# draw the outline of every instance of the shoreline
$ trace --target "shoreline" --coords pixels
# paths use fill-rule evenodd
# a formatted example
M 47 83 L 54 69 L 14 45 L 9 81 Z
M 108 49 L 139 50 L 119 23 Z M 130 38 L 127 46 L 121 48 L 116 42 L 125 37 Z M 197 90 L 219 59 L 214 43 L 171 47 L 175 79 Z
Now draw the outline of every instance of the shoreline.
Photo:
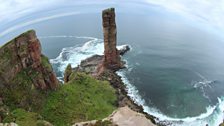
M 152 120 L 150 121 L 154 124 L 156 124 L 155 118 L 156 119 L 157 119 L 156 117 L 149 114 L 145 112 L 144 111 L 143 107 L 134 102 L 128 94 L 127 90 L 126 90 L 127 88 L 121 78 L 116 72 L 109 70 L 107 70 L 104 75 L 103 75 L 99 78 L 96 79 L 109 81 L 112 86 L 116 91 L 118 99 L 118 108 L 121 107 L 127 106 L 134 111 L 144 114 L 147 119 Z
M 127 106 L 132 110 L 136 112 L 141 113 L 154 124 L 156 124 L 156 123 L 155 119 L 159 119 L 145 112 L 144 111 L 143 106 L 139 105 L 132 100 L 130 96 L 128 96 L 127 88 L 126 86 L 119 75 L 116 72 L 122 69 L 124 69 L 127 67 L 123 67 L 119 69 L 114 70 L 108 69 L 107 68 L 98 76 L 94 76 L 97 68 L 100 63 L 102 62 L 103 58 L 103 56 L 99 55 L 94 55 L 82 61 L 81 61 L 80 65 L 75 68 L 73 68 L 73 71 L 78 72 L 83 72 L 90 75 L 98 80 L 107 81 L 109 82 L 112 87 L 116 90 L 117 99 L 117 103 L 116 105 L 118 108 Z M 125 51 L 124 50 L 119 52 L 123 52 L 119 55 L 123 55 L 131 48 L 127 48 L 129 49 Z M 126 62 L 122 61 L 120 62 L 124 63 Z

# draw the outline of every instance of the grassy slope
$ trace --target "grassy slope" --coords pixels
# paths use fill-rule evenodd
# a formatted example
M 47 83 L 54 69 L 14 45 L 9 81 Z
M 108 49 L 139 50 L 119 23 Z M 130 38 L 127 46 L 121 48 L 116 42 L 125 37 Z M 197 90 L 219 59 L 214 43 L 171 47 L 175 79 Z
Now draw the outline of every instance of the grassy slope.
M 13 120 L 15 120 L 15 124 L 16 123 L 21 126 L 35 126 L 37 125 L 38 115 L 37 113 L 32 112 L 28 112 L 23 109 L 16 109 L 10 113 L 11 114 L 7 116 L 4 120 L 4 122 L 9 122 Z
M 19 106 L 18 105 L 25 109 L 30 110 L 36 111 L 42 109 L 40 108 L 43 103 L 43 102 L 45 99 L 45 93 L 35 89 L 30 78 L 32 77 L 36 77 L 37 73 L 34 71 L 32 71 L 32 76 L 28 76 L 27 71 L 31 71 L 28 69 L 24 69 L 24 70 L 18 73 L 14 79 L 9 82 L 12 84 L 10 88 L 9 86 L 8 89 L 3 90 L 4 95 L 5 99 L 5 104 L 11 108 L 12 109 L 10 110 L 15 109 Z
M 11 85 L 6 89 L 1 91 L 5 99 L 4 100 L 5 105 L 0 105 L 0 115 L 4 117 L 3 122 L 15 122 L 22 126 L 41 126 L 41 120 L 46 120 L 57 126 L 69 125 L 76 122 L 89 120 L 96 119 L 101 119 L 107 116 L 112 113 L 115 108 L 116 97 L 115 90 L 110 86 L 108 82 L 100 81 L 96 80 L 88 75 L 81 73 L 72 73 L 72 80 L 66 84 L 60 86 L 60 88 L 54 91 L 43 92 L 34 88 L 31 78 L 36 78 L 39 74 L 39 73 L 28 68 L 20 72 L 10 81 Z M 9 60 L 11 56 L 10 52 L 6 48 L 0 56 L 0 60 L 2 59 Z M 42 56 L 42 62 L 43 66 L 47 69 L 51 68 L 47 57 Z M 1 48 L 11 43 L 10 42 L 1 47 Z M 0 68 L 0 76 L 3 71 L 2 72 Z
M 52 123 L 59 126 L 68 125 L 76 122 L 97 119 L 101 119 L 111 114 L 114 109 L 116 98 L 114 89 L 110 86 L 108 82 L 105 82 L 96 80 L 89 76 L 82 73 L 77 73 L 79 74 L 73 74 L 73 80 L 66 84 L 60 87 L 56 92 L 52 92 L 49 96 L 42 112 L 43 118 Z
M 101 119 L 107 116 L 112 113 L 115 108 L 116 97 L 114 89 L 110 86 L 108 82 L 103 81 L 99 81 L 85 74 L 81 73 L 72 73 L 72 80 L 66 84 L 62 85 L 57 91 L 50 92 L 48 96 L 44 99 L 45 103 L 42 104 L 42 110 L 34 112 L 28 112 L 24 110 L 20 109 L 15 109 L 9 116 L 5 118 L 4 122 L 8 122 L 16 120 L 16 124 L 17 123 L 22 126 L 36 126 L 38 118 L 42 120 L 43 119 L 50 122 L 56 126 L 65 126 L 73 124 L 76 122 L 97 119 Z

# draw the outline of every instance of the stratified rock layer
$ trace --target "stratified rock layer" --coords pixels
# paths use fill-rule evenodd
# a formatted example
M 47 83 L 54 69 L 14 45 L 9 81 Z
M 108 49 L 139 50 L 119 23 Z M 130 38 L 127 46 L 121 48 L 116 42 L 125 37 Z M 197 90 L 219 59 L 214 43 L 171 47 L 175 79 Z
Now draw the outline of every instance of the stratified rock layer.
M 116 50 L 117 40 L 117 34 L 115 18 L 115 10 L 114 8 L 111 8 L 104 10 L 102 14 L 103 24 L 104 42 L 104 62 L 103 60 L 104 65 L 106 68 L 114 70 L 115 69 L 119 69 L 121 67 L 121 63 L 119 53 L 117 49 Z
M 48 58 L 41 54 L 41 46 L 39 41 L 36 36 L 35 31 L 31 30 L 20 35 L 14 39 L 4 45 L 0 49 L 0 100 L 3 105 L 0 105 L 0 118 L 4 119 L 6 111 L 1 111 L 3 106 L 8 106 L 10 109 L 19 107 L 30 111 L 32 109 L 38 110 L 41 109 L 42 102 L 44 102 L 44 98 L 49 90 L 54 90 L 60 85 L 54 73 L 51 65 L 49 62 Z
M 45 90 L 46 89 L 56 89 L 58 85 L 58 82 L 50 64 L 49 63 L 48 58 L 41 54 L 41 46 L 39 41 L 36 36 L 35 31 L 31 30 L 27 32 L 20 35 L 14 39 L 7 43 L 7 44 L 0 48 L 0 88 L 4 87 L 2 86 L 8 87 L 13 84 L 12 80 L 22 71 L 26 71 L 25 72 L 26 75 L 31 78 L 33 84 L 36 88 Z
M 117 70 L 124 68 L 124 62 L 120 60 L 120 55 L 124 55 L 126 52 L 130 50 L 130 46 L 125 46 L 119 50 L 117 50 L 116 45 L 117 44 L 116 35 L 115 13 L 114 8 L 110 8 L 103 11 L 102 17 L 103 17 L 104 42 L 104 56 L 95 55 L 86 59 L 82 61 L 78 67 L 73 69 L 73 71 L 80 72 L 84 72 L 91 75 L 99 80 L 108 81 L 113 86 L 116 91 L 117 97 L 118 99 L 117 106 L 120 107 L 128 106 L 131 110 L 144 114 L 144 118 L 151 120 L 152 123 L 155 123 L 155 117 L 149 115 L 143 111 L 143 107 L 138 105 L 129 97 L 127 92 L 126 87 L 119 76 L 116 73 Z M 93 125 L 91 124 L 97 124 L 97 120 L 93 121 L 87 124 Z M 65 76 L 69 80 L 70 77 Z M 149 121 L 145 122 L 142 122 L 147 124 Z M 81 125 L 84 123 L 79 123 L 81 124 L 77 124 L 77 125 Z M 105 123 L 103 122 L 99 122 L 100 124 Z M 138 122 L 141 121 L 140 119 Z

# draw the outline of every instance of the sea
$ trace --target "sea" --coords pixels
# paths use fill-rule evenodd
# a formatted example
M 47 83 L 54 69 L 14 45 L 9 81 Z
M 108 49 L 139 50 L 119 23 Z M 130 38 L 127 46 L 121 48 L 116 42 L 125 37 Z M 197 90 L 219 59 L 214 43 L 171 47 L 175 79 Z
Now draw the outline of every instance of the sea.
M 193 20 L 188 19 L 176 14 L 152 5 L 138 4 L 134 3 L 124 4 L 107 4 L 76 5 L 64 6 L 59 9 L 47 10 L 33 13 L 25 17 L 22 17 L 14 22 L 10 22 L 0 29 L 0 36 L 1 34 L 0 45 L 1 45 L 23 32 L 30 29 L 35 30 L 42 46 L 42 52 L 48 57 L 59 80 L 63 80 L 63 74 L 67 65 L 70 64 L 75 68 L 83 60 L 96 54 L 103 55 L 103 39 L 101 11 L 108 7 L 115 7 L 116 11 L 117 35 L 117 48 L 122 48 L 123 45 L 128 45 L 132 48 L 128 53 L 123 56 L 122 60 L 126 61 L 126 68 L 118 71 L 117 73 L 122 79 L 127 88 L 128 94 L 136 103 L 143 106 L 145 112 L 157 117 L 156 122 L 170 126 L 204 126 L 207 124 L 210 126 L 218 126 L 224 118 L 224 37 L 220 34 L 210 27 Z

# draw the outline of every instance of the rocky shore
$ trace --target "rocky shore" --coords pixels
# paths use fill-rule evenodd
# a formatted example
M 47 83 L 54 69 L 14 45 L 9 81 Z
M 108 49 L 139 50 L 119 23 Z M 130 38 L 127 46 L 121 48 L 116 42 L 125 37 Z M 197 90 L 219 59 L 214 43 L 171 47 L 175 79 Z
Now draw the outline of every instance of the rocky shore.
M 95 55 L 82 61 L 78 67 L 77 68 L 73 68 L 72 71 L 79 72 L 84 72 L 91 75 L 96 78 L 96 79 L 105 81 L 105 80 L 110 82 L 114 89 L 116 89 L 116 93 L 118 98 L 117 105 L 119 107 L 123 107 L 127 106 L 132 110 L 136 112 L 144 114 L 146 118 L 150 119 L 155 125 L 155 117 L 148 114 L 144 112 L 143 107 L 137 104 L 129 97 L 127 93 L 125 84 L 122 82 L 121 77 L 116 74 L 117 70 L 125 68 L 125 62 L 121 60 L 120 55 L 124 55 L 126 52 L 130 50 L 130 46 L 124 46 L 121 50 L 117 50 L 116 45 L 117 45 L 117 41 L 115 17 L 115 13 L 114 8 L 110 8 L 103 11 L 102 17 L 103 21 L 104 37 L 104 54 L 103 56 L 97 55 Z M 68 66 L 64 75 L 65 75 L 65 81 L 69 81 L 69 76 L 71 72 L 71 67 L 69 64 Z
M 80 64 L 77 68 L 73 68 L 73 71 L 80 72 L 84 72 L 91 75 L 95 77 L 96 79 L 105 81 L 105 80 L 110 82 L 114 89 L 116 89 L 116 93 L 118 98 L 117 105 L 119 107 L 123 107 L 127 106 L 132 110 L 136 112 L 142 113 L 155 124 L 155 117 L 144 112 L 143 107 L 135 103 L 128 95 L 125 84 L 122 82 L 121 77 L 116 74 L 116 71 L 118 70 L 105 69 L 105 67 L 103 73 L 101 70 L 101 74 L 97 76 L 95 76 L 95 73 L 97 69 L 99 64 L 102 63 L 103 59 L 103 56 L 97 55 L 95 55 L 82 61 Z M 67 69 L 70 69 L 70 65 L 69 64 L 66 70 L 66 71 L 70 71 Z M 125 52 L 128 50 L 121 50 L 119 51 Z M 69 73 L 65 73 L 65 75 L 69 75 Z M 122 67 L 121 69 L 125 68 L 126 67 Z M 121 62 L 124 64 L 124 63 L 122 60 Z M 65 78 L 69 78 L 68 76 Z
M 64 74 L 64 84 L 60 84 L 56 77 L 48 58 L 41 53 L 41 46 L 34 30 L 30 30 L 11 40 L 0 48 L 0 125 L 14 126 L 18 125 L 27 126 L 49 126 L 54 125 L 56 126 L 78 124 L 84 124 L 76 122 L 84 122 L 90 120 L 97 120 L 95 121 L 89 121 L 88 124 L 97 126 L 101 125 L 110 126 L 116 125 L 123 126 L 127 125 L 132 126 L 138 125 L 149 126 L 154 126 L 155 122 L 154 117 L 144 112 L 142 107 L 137 104 L 128 96 L 125 85 L 115 71 L 125 68 L 125 62 L 121 60 L 121 56 L 131 49 L 129 46 L 124 46 L 119 51 L 116 47 L 117 43 L 117 37 L 115 17 L 115 12 L 114 7 L 103 11 L 102 17 L 103 21 L 104 41 L 104 56 L 95 55 L 82 61 L 77 68 L 72 68 L 70 64 L 67 67 Z M 103 121 L 100 119 L 106 119 Z

